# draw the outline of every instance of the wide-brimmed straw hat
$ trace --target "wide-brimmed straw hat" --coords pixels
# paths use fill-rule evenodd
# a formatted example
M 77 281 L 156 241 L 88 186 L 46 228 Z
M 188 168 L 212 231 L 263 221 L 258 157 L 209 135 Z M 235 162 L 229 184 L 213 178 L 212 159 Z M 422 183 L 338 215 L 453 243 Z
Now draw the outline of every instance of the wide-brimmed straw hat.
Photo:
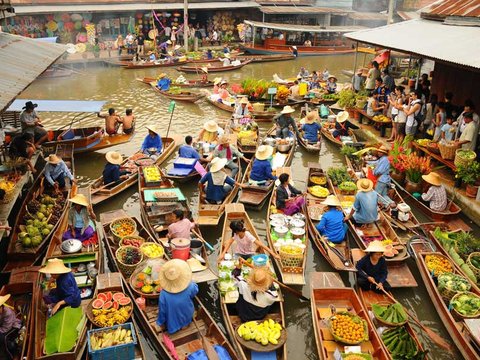
M 208 67 L 204 66 L 202 67 L 201 68 L 201 69 L 203 72 L 208 74 Z
M 186 289 L 189 285 L 192 279 L 192 271 L 189 266 L 188 263 L 183 260 L 177 259 L 172 259 L 164 264 L 161 269 L 158 275 L 158 278 L 161 288 L 170 293 L 177 293 L 181 292 Z
M 333 195 L 330 195 L 326 197 L 326 198 L 322 203 L 322 205 L 333 206 L 341 206 L 341 204 L 337 196 Z
M 228 134 L 225 134 L 221 135 L 218 139 L 218 144 L 229 144 L 231 139 L 229 135 Z
M 381 145 L 380 147 L 375 150 L 375 151 L 385 153 L 383 154 L 387 154 L 389 153 L 389 149 L 384 145 Z
M 106 160 L 110 163 L 115 165 L 119 165 L 123 162 L 123 158 L 121 154 L 116 151 L 110 151 L 106 153 Z
M 363 251 L 368 253 L 373 252 L 373 253 L 377 252 L 382 253 L 386 251 L 385 246 L 381 241 L 377 240 L 370 242 L 366 249 Z
M 249 102 L 247 97 L 242 97 L 239 103 L 240 104 L 248 104 Z
M 214 85 L 216 85 L 220 84 L 220 83 L 222 80 L 222 78 L 218 77 L 216 79 L 215 77 L 213 81 Z
M 431 172 L 427 175 L 422 175 L 423 180 L 432 185 L 436 186 L 440 186 L 441 184 L 441 179 L 439 174 L 435 172 Z
M 265 160 L 272 156 L 274 150 L 272 146 L 266 145 L 263 145 L 259 146 L 255 154 L 255 157 L 259 160 Z
M 228 81 L 226 80 L 222 80 L 220 83 L 220 85 L 228 84 Z
M 329 81 L 331 78 L 335 78 L 333 79 L 337 80 L 336 76 L 332 75 L 331 74 L 328 78 Z
M 256 267 L 251 271 L 246 280 L 252 292 L 254 291 L 263 292 L 269 289 L 273 282 L 273 279 L 270 272 L 267 267 Z
M 371 180 L 366 178 L 361 178 L 363 179 L 359 179 L 356 184 L 358 189 L 358 191 L 364 192 L 368 192 L 372 190 L 373 188 L 373 183 Z
M 58 164 L 63 160 L 55 154 L 51 154 L 46 158 L 45 159 L 46 162 L 52 164 Z
M 0 306 L 3 306 L 8 300 L 11 296 L 10 294 L 7 294 L 3 296 L 0 296 Z
M 217 172 L 223 169 L 227 163 L 228 161 L 227 159 L 219 158 L 217 157 L 213 159 L 212 160 L 210 163 L 210 172 L 213 173 Z
M 52 259 L 48 259 L 47 264 L 38 271 L 42 273 L 55 274 L 63 274 L 71 272 L 71 269 L 65 266 L 62 259 L 54 258 Z
M 295 108 L 294 110 L 291 106 L 287 105 L 282 109 L 281 114 L 289 114 L 295 112 Z
M 166 43 L 166 44 L 171 45 L 172 44 L 171 40 L 167 40 Z
M 89 204 L 89 202 L 85 195 L 81 194 L 76 194 L 75 196 L 68 200 L 72 203 L 80 205 L 87 207 Z
M 342 123 L 348 120 L 349 116 L 348 112 L 346 111 L 342 111 L 338 113 L 336 117 L 336 121 L 339 123 Z
M 148 125 L 147 124 L 146 129 L 151 131 L 158 135 L 158 131 L 154 125 Z
M 210 120 L 205 123 L 203 127 L 206 131 L 213 132 L 217 132 L 218 130 L 218 125 L 214 120 Z
M 312 124 L 314 123 L 316 118 L 315 116 L 315 112 L 311 111 L 313 112 L 309 112 L 301 121 L 306 124 Z
M 199 272 L 204 270 L 208 268 L 200 263 L 202 262 L 195 258 L 190 258 L 186 261 L 190 268 L 193 273 L 195 272 Z

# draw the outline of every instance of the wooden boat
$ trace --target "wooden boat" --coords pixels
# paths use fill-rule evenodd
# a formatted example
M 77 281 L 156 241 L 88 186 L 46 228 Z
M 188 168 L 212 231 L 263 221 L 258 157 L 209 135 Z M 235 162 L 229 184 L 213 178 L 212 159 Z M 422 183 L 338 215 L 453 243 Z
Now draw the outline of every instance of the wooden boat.
M 198 79 L 196 80 L 189 80 L 188 79 L 186 83 L 172 83 L 171 86 L 174 87 L 197 88 L 213 87 L 214 85 L 213 81 L 203 81 Z M 137 78 L 137 81 L 139 81 L 149 85 L 153 82 L 157 82 L 157 79 L 153 77 L 145 77 L 143 78 Z
M 149 157 L 138 152 L 123 161 L 120 168 L 127 168 L 132 171 L 130 175 L 127 179 L 121 180 L 117 183 L 112 184 L 109 186 L 103 182 L 103 175 L 93 181 L 92 182 L 90 187 L 92 200 L 91 204 L 96 205 L 120 193 L 134 185 L 138 180 L 137 172 L 138 170 L 138 165 L 134 162 L 144 159 L 149 159 Z M 175 151 L 176 145 L 175 140 L 171 138 L 162 137 L 163 149 L 163 153 L 153 162 L 157 165 L 160 165 L 169 158 L 171 154 Z
M 317 143 L 313 144 L 308 142 L 308 141 L 303 138 L 303 133 L 304 132 L 299 129 L 299 133 L 297 135 L 297 140 L 300 145 L 304 149 L 308 152 L 317 153 L 319 153 L 321 149 L 321 135 L 320 133 L 318 134 Z
M 159 331 L 155 324 L 158 312 L 158 298 L 146 299 L 146 311 L 140 310 L 136 302 L 133 302 L 137 321 L 142 330 L 144 336 L 148 338 L 156 351 L 162 354 L 162 358 L 175 359 L 168 349 L 162 337 L 167 332 Z M 222 332 L 202 303 L 196 297 L 197 309 L 196 320 L 198 325 L 209 343 L 222 345 L 234 360 L 240 359 L 237 355 L 229 341 Z M 167 336 L 172 340 L 177 353 L 181 355 L 183 360 L 190 353 L 202 348 L 202 342 L 194 323 L 174 334 Z M 109 233 L 109 223 L 119 216 L 123 217 L 124 211 L 120 210 L 101 215 L 101 219 L 103 227 L 103 231 L 106 235 L 105 247 L 112 269 L 116 271 L 119 269 L 115 255 L 116 248 L 118 245 L 113 239 Z M 138 297 L 137 292 L 131 287 L 129 279 L 122 274 L 124 287 L 132 298 Z M 140 236 L 148 240 L 154 240 L 152 235 L 136 219 Z M 197 281 L 195 272 L 192 280 Z
M 250 174 L 255 158 L 253 158 L 246 168 L 245 173 L 242 179 L 242 183 L 244 186 L 241 190 L 240 195 L 238 201 L 244 204 L 246 208 L 261 209 L 267 200 L 274 186 L 274 182 L 272 182 L 267 186 L 261 186 L 253 185 L 249 184 L 249 178 Z M 291 163 L 294 155 L 295 149 L 295 142 L 290 149 L 288 153 L 284 154 L 285 158 L 282 164 L 278 164 L 281 169 L 284 166 L 289 166 Z M 272 136 L 275 132 L 276 127 L 272 127 L 265 136 L 265 138 Z
M 171 224 L 170 215 L 176 209 L 183 210 L 185 217 L 193 221 L 192 214 L 187 200 L 181 191 L 174 186 L 172 182 L 164 177 L 162 172 L 162 180 L 160 184 L 153 186 L 146 183 L 142 168 L 140 168 L 138 174 L 138 178 L 140 205 L 140 209 L 142 221 L 148 232 L 154 237 L 155 241 L 165 245 L 167 242 L 167 227 Z M 208 256 L 204 245 L 201 255 L 205 263 L 206 269 L 198 273 L 198 280 L 206 281 L 213 280 L 217 278 L 212 271 L 208 262 Z M 157 200 L 154 193 L 163 191 L 176 194 L 176 199 L 171 199 Z M 197 224 L 192 231 L 192 238 L 196 238 L 204 243 L 205 241 Z
M 340 140 L 336 139 L 329 130 L 329 129 L 324 126 L 322 126 L 321 130 L 321 134 L 328 140 L 334 144 L 340 147 L 344 147 L 344 143 Z M 352 139 L 352 142 L 354 143 L 358 142 L 357 141 L 356 135 L 355 135 L 353 130 L 349 129 L 348 131 L 349 135 Z
M 86 344 L 86 337 L 89 326 L 86 321 L 79 330 L 79 336 L 76 345 L 70 351 L 48 355 L 44 354 L 44 342 L 46 335 L 47 307 L 43 300 L 43 286 L 45 279 L 41 278 L 37 284 L 34 295 L 35 309 L 35 329 L 34 336 L 30 338 L 34 350 L 34 358 L 40 360 L 80 360 L 83 354 Z M 62 237 L 68 226 L 68 218 L 67 213 L 63 217 L 60 224 L 57 228 L 48 247 L 44 263 L 51 258 L 61 258 L 66 265 L 71 267 L 75 271 L 79 264 L 86 264 L 93 262 L 99 274 L 104 272 L 103 256 L 101 232 L 96 230 L 95 235 L 98 239 L 98 245 L 83 246 L 79 253 L 69 254 L 64 254 L 61 249 Z M 95 293 L 96 282 L 88 278 L 88 275 L 82 275 L 77 281 L 81 290 L 88 288 L 91 290 L 91 294 Z M 77 189 L 89 198 L 90 190 L 87 188 Z M 80 306 L 85 309 L 91 299 L 84 298 Z M 96 229 L 99 229 L 100 223 L 95 223 Z
M 233 114 L 234 110 L 234 106 L 229 106 L 231 105 L 226 104 L 216 101 L 212 100 L 208 95 L 206 98 L 207 102 L 220 109 Z
M 239 65 L 219 66 L 208 66 L 208 72 L 211 73 L 224 72 L 237 70 L 250 63 L 252 61 L 248 60 L 243 62 Z M 202 70 L 197 66 L 181 66 L 177 68 L 178 71 L 188 73 L 197 73 Z
M 274 259 L 276 266 L 279 271 L 281 280 L 286 284 L 297 285 L 305 285 L 305 277 L 307 253 L 308 246 L 305 246 L 303 253 L 303 258 L 298 263 L 294 264 L 287 263 L 282 259 Z M 272 237 L 271 233 L 272 229 L 270 224 L 271 220 L 271 215 L 275 213 L 271 209 L 275 209 L 276 199 L 276 195 L 277 191 L 274 186 L 267 211 L 266 226 L 266 236 L 270 249 L 281 256 L 281 254 L 275 246 L 275 242 Z M 277 174 L 287 173 L 291 175 L 291 171 L 289 167 L 277 168 Z M 308 227 L 305 219 L 305 227 L 304 225 L 305 233 L 303 239 L 304 245 L 307 245 L 308 233 Z M 306 209 L 305 205 L 300 212 L 306 220 Z
M 352 257 L 348 240 L 348 233 L 346 240 L 340 244 L 330 245 L 327 240 L 322 237 L 316 228 L 316 226 L 319 222 L 319 216 L 323 211 L 325 206 L 321 204 L 325 199 L 321 199 L 312 195 L 309 191 L 306 196 L 306 206 L 307 210 L 306 215 L 306 220 L 308 225 L 310 238 L 320 252 L 334 269 L 338 271 L 356 271 Z M 321 168 L 320 164 L 310 163 L 308 164 L 307 187 L 317 185 L 310 181 L 311 176 L 326 176 Z
M 161 90 L 157 87 L 155 82 L 151 82 L 150 84 L 153 89 L 158 93 L 164 96 L 173 100 L 191 102 L 193 103 L 204 97 L 205 97 L 205 95 L 200 93 L 195 93 L 187 91 L 182 91 L 177 93 L 175 92 L 167 91 L 163 91 Z
M 121 65 L 123 69 L 141 69 L 148 68 L 167 67 L 171 67 L 189 63 L 186 61 L 162 62 L 148 62 L 141 64 L 143 63 L 134 63 L 130 61 L 121 61 L 120 64 Z
M 62 191 L 62 195 L 64 202 L 58 215 L 58 219 L 51 229 L 49 234 L 44 237 L 38 246 L 26 248 L 22 245 L 21 235 L 20 234 L 27 231 L 26 226 L 26 221 L 32 218 L 29 209 L 33 211 L 31 202 L 38 201 L 45 192 L 44 182 L 46 181 L 44 177 L 44 171 L 42 171 L 29 190 L 19 210 L 18 216 L 16 218 L 7 252 L 7 263 L 2 271 L 9 271 L 17 267 L 30 266 L 39 262 L 41 258 L 44 254 L 51 239 L 60 223 L 63 216 L 67 210 L 68 206 L 68 200 L 70 196 L 70 186 L 68 186 Z M 57 145 L 55 153 L 69 165 L 72 172 L 74 175 L 73 145 Z
M 29 344 L 29 338 L 34 336 L 34 320 L 33 313 L 34 305 L 33 292 L 38 280 L 38 274 L 39 267 L 27 267 L 23 268 L 17 268 L 12 270 L 8 284 L 4 285 L 0 290 L 0 296 L 4 296 L 10 294 L 11 296 L 7 303 L 15 312 L 22 322 L 22 327 L 26 327 L 23 333 L 22 339 L 18 345 L 19 350 L 18 357 L 20 359 L 32 359 L 33 357 L 31 344 Z
M 280 102 L 276 101 L 272 103 L 269 100 L 265 99 L 258 99 L 253 102 L 255 102 L 264 103 L 266 107 L 270 107 L 279 109 L 283 109 L 283 107 L 287 105 L 293 107 L 297 107 L 305 103 L 307 101 L 303 99 L 300 99 L 288 98 L 286 102 Z
M 271 122 L 279 113 L 276 111 L 268 111 L 270 110 L 263 111 L 259 111 L 252 110 L 250 113 L 255 121 L 258 122 Z
M 198 197 L 198 218 L 196 221 L 198 225 L 213 226 L 218 225 L 221 218 L 224 213 L 225 207 L 227 204 L 232 203 L 239 191 L 239 186 L 234 186 L 232 190 L 230 191 L 221 204 L 208 204 L 204 198 L 204 191 L 199 192 Z M 242 178 L 242 170 L 239 158 L 237 159 L 237 163 L 239 170 L 234 180 L 237 182 L 240 182 Z M 231 174 L 231 171 L 225 167 L 224 171 L 229 175 Z
M 236 57 L 238 60 L 243 61 L 249 60 L 253 63 L 271 62 L 280 61 L 294 60 L 295 56 L 292 54 L 281 54 L 263 55 L 260 54 L 256 55 L 241 55 Z
M 339 342 L 335 341 L 328 327 L 328 319 L 338 311 L 348 311 L 360 317 L 367 322 L 368 330 L 368 341 L 364 341 L 360 345 L 362 353 L 369 354 L 376 360 L 391 360 L 390 356 L 387 352 L 371 321 L 367 310 L 363 304 L 353 288 L 329 286 L 319 287 L 313 283 L 311 287 L 311 309 L 313 320 L 313 326 L 319 359 L 322 360 L 331 360 L 337 358 L 333 355 L 337 350 L 341 352 L 345 351 L 345 345 Z
M 224 296 L 220 295 L 220 306 L 229 337 L 231 338 L 235 346 L 239 358 L 243 360 L 253 359 L 251 351 L 242 346 L 238 341 L 235 334 L 237 328 L 241 323 L 236 307 L 236 303 L 238 296 L 238 292 L 227 292 Z M 231 231 L 229 226 L 232 221 L 243 221 L 246 229 L 257 239 L 261 239 L 258 235 L 255 228 L 252 223 L 242 204 L 226 204 L 226 213 L 223 228 L 220 251 L 223 251 L 227 239 L 231 238 Z M 284 299 L 279 287 L 277 288 L 278 300 L 272 305 L 270 313 L 266 317 L 266 319 L 272 319 L 279 323 L 286 328 L 284 308 Z M 287 360 L 286 342 L 282 347 L 276 350 L 276 360 Z M 270 267 L 273 273 L 273 268 L 270 263 Z

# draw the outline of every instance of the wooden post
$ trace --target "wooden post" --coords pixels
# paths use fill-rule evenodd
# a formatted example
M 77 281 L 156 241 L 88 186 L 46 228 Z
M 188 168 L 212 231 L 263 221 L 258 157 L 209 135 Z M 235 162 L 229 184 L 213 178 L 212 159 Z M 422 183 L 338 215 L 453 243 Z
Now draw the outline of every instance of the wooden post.
M 255 42 L 255 35 L 256 35 L 255 33 L 256 29 L 255 31 L 255 27 L 256 26 L 252 25 L 252 48 L 254 48 Z
M 357 67 L 358 55 L 358 40 L 356 43 L 354 62 L 353 74 L 355 75 Z M 352 76 L 352 84 L 353 86 L 353 82 L 354 76 Z
M 183 29 L 184 35 L 184 47 L 186 52 L 188 52 L 189 31 L 188 16 L 188 0 L 184 0 L 184 25 Z

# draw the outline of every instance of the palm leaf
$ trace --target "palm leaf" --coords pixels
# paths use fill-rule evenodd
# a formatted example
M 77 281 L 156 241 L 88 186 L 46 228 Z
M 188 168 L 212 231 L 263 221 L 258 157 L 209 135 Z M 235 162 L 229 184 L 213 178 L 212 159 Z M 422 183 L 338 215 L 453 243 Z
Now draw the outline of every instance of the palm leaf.
M 83 312 L 81 307 L 76 308 L 66 307 L 59 311 L 53 316 L 47 320 L 46 328 L 45 349 L 46 355 L 57 353 L 68 352 L 74 347 L 81 331 L 78 327 L 84 317 Z

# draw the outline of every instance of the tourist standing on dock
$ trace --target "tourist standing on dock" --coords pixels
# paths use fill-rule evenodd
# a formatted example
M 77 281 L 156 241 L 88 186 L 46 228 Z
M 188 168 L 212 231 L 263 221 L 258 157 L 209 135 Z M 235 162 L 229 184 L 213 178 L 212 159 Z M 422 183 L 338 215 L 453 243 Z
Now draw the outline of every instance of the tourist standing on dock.
M 139 55 L 144 55 L 145 53 L 145 46 L 144 48 L 145 40 L 145 36 L 140 32 L 137 36 L 136 40 L 137 44 L 137 49 L 136 53 Z
M 20 119 L 22 130 L 22 132 L 26 132 L 31 133 L 34 137 L 35 147 L 39 148 L 42 143 L 48 140 L 48 133 L 43 127 L 42 123 L 35 110 L 39 106 L 28 100 L 23 108 L 23 110 L 20 115 Z
M 378 62 L 374 61 L 371 62 L 371 67 L 368 72 L 366 81 L 365 88 L 370 91 L 375 89 L 375 80 L 380 77 L 380 73 L 379 66 Z
M 438 105 L 438 111 L 433 121 L 434 128 L 433 126 L 434 131 L 433 140 L 435 141 L 439 141 L 442 136 L 442 128 L 445 123 L 446 125 L 446 117 L 447 119 L 445 108 L 445 103 L 443 102 L 439 102 Z
M 363 70 L 362 69 L 358 69 L 354 75 L 352 81 L 353 88 L 355 92 L 358 92 L 362 90 L 364 86 L 365 80 L 365 78 L 361 75 L 363 74 Z
M 403 95 L 404 87 L 402 86 L 396 86 L 394 92 L 389 94 L 389 103 L 391 107 L 392 125 L 392 130 L 391 137 L 385 141 L 390 142 L 394 141 L 398 138 L 399 130 L 399 118 L 398 116 L 400 111 L 399 109 L 403 104 L 403 99 L 404 93 Z
M 414 91 L 416 92 L 411 93 L 408 104 L 404 106 L 404 111 L 407 118 L 406 123 L 405 132 L 406 136 L 415 136 L 416 132 L 419 122 L 418 118 L 421 114 L 422 106 L 421 98 L 422 94 L 419 90 Z
M 462 149 L 467 150 L 475 151 L 478 132 L 477 126 L 473 120 L 473 113 L 464 113 L 464 121 L 466 125 L 459 139 L 457 140 L 459 145 L 461 145 Z

